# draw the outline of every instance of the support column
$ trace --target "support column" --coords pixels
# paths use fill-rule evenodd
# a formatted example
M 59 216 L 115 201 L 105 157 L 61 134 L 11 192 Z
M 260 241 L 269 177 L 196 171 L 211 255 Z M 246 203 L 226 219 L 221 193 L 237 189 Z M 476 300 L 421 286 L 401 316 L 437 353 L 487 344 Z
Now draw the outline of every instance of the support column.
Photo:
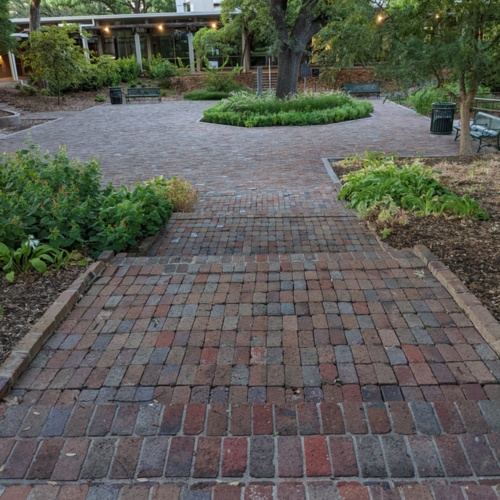
M 100 56 L 104 55 L 103 40 L 103 36 L 100 32 L 98 35 L 98 56 Z
M 146 36 L 147 51 L 147 55 L 148 59 L 151 59 L 153 57 L 152 48 L 152 36 L 151 32 L 148 32 Z
M 12 52 L 8 52 L 8 56 L 11 72 L 12 77 L 13 81 L 19 81 L 19 77 L 18 75 L 16 62 L 14 54 Z
M 195 59 L 193 43 L 193 33 L 189 32 L 187 34 L 188 41 L 189 57 L 189 61 L 191 73 L 195 73 Z
M 143 67 L 142 62 L 142 54 L 141 50 L 140 37 L 139 33 L 135 33 L 134 36 L 135 43 L 136 59 L 142 71 Z

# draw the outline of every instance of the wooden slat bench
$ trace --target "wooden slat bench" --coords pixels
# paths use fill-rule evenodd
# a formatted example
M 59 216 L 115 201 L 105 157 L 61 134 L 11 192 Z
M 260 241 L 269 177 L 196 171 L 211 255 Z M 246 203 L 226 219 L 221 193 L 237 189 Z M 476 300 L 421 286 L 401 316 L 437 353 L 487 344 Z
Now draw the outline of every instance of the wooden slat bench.
M 347 83 L 342 86 L 344 91 L 348 94 L 353 95 L 366 95 L 375 94 L 379 98 L 381 93 L 379 85 L 376 83 L 371 83 L 359 84 Z
M 476 152 L 479 152 L 484 146 L 495 146 L 500 152 L 500 117 L 481 112 L 478 112 L 470 126 L 470 135 L 475 140 L 479 140 L 479 146 Z M 454 127 L 456 131 L 455 142 L 461 134 L 461 125 L 459 121 Z M 496 144 L 491 145 L 486 140 L 496 139 Z
M 127 104 L 130 99 L 145 98 L 157 98 L 161 103 L 161 92 L 159 87 L 129 87 L 125 95 Z

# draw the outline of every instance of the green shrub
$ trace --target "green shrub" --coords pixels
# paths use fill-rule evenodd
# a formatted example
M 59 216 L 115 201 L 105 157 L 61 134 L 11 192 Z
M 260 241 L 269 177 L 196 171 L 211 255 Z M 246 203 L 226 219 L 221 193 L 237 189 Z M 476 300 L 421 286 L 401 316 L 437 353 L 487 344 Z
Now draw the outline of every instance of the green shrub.
M 450 97 L 447 91 L 443 88 L 435 88 L 429 87 L 422 90 L 420 90 L 408 96 L 408 101 L 413 108 L 420 114 L 425 115 L 429 115 L 432 110 L 432 104 L 436 102 L 450 102 Z
M 36 239 L 57 248 L 86 250 L 92 255 L 96 255 L 106 248 L 121 251 L 136 243 L 141 238 L 153 234 L 169 219 L 172 209 L 172 204 L 153 190 L 141 184 L 136 185 L 133 191 L 125 187 L 115 188 L 110 185 L 103 190 L 98 162 L 94 160 L 83 163 L 68 158 L 65 150 L 61 148 L 54 157 L 42 153 L 38 147 L 31 146 L 12 154 L 5 154 L 0 165 L 0 242 L 11 248 L 18 248 L 31 234 Z
M 215 91 L 208 90 L 204 89 L 194 90 L 190 92 L 185 93 L 183 97 L 188 100 L 220 100 L 229 97 L 230 93 L 229 92 Z
M 277 99 L 272 91 L 259 96 L 245 91 L 236 93 L 204 112 L 204 121 L 208 122 L 238 126 L 252 127 L 273 126 L 299 126 L 334 123 L 349 120 L 366 117 L 373 111 L 373 106 L 367 101 L 355 100 L 343 93 L 333 92 L 321 94 L 308 93 L 299 95 L 283 100 Z
M 21 85 L 19 88 L 21 94 L 31 96 L 36 95 L 37 93 L 36 89 L 30 85 Z
M 436 180 L 436 172 L 418 162 L 398 168 L 392 159 L 374 159 L 365 163 L 365 167 L 355 172 L 347 174 L 344 178 L 345 183 L 339 195 L 339 199 L 348 200 L 350 208 L 356 208 L 361 216 L 368 217 L 375 214 L 379 220 L 389 217 L 399 209 L 403 209 L 412 212 L 417 216 L 442 215 L 477 218 L 486 220 L 490 217 L 480 208 L 477 202 L 466 195 L 460 197 L 443 186 Z
M 161 54 L 157 54 L 157 56 L 150 58 L 147 62 L 145 66 L 146 71 L 147 75 L 157 81 L 161 87 L 166 89 L 171 87 L 171 78 L 178 75 L 178 71 L 176 66 L 167 59 L 162 59 Z
M 124 82 L 129 83 L 139 78 L 141 74 L 141 68 L 137 62 L 135 56 L 132 56 L 128 58 L 119 58 L 111 62 L 112 71 L 116 71 L 120 76 L 121 81 Z
M 102 94 L 98 94 L 94 97 L 94 101 L 97 102 L 104 102 L 106 101 L 106 97 Z
M 242 85 L 238 83 L 234 80 L 235 76 L 240 72 L 240 67 L 235 67 L 231 72 L 224 71 L 224 67 L 226 63 L 220 68 L 215 68 L 210 66 L 206 60 L 208 66 L 204 69 L 205 73 L 203 80 L 206 90 L 217 92 L 224 92 L 228 93 L 242 89 Z

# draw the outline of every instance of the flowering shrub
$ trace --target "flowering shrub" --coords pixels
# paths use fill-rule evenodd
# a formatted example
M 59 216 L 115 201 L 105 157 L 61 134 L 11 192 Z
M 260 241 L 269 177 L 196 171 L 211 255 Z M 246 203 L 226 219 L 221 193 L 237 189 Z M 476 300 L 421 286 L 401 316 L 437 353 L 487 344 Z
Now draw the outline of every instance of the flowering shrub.
M 133 191 L 125 187 L 115 188 L 110 185 L 101 189 L 101 176 L 98 160 L 91 160 L 85 163 L 69 159 L 65 149 L 61 148 L 54 157 L 41 152 L 39 147 L 30 146 L 13 153 L 5 153 L 0 166 L 0 241 L 9 248 L 19 248 L 31 235 L 42 243 L 58 249 L 83 250 L 95 256 L 105 249 L 121 251 L 135 244 L 139 239 L 155 233 L 171 217 L 172 203 L 143 184 L 138 184 Z

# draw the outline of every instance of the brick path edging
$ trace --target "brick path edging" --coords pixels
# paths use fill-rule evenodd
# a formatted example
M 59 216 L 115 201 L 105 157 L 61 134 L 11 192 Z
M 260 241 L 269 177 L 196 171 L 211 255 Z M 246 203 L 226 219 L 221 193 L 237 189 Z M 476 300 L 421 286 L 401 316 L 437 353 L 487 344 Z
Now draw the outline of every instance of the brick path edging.
M 71 284 L 68 289 L 61 293 L 49 308 L 24 337 L 15 347 L 4 362 L 0 366 L 0 400 L 4 397 L 39 351 L 45 342 L 70 312 L 81 296 L 94 280 L 101 275 L 107 264 L 114 256 L 114 252 L 103 252 L 95 263 L 91 264 L 88 269 Z
M 446 289 L 450 293 L 457 303 L 464 311 L 482 336 L 496 353 L 500 354 L 500 324 L 473 293 L 471 293 L 459 278 L 444 264 L 424 245 L 416 245 L 413 250 L 416 255 L 422 260 L 429 270 L 435 277 Z

